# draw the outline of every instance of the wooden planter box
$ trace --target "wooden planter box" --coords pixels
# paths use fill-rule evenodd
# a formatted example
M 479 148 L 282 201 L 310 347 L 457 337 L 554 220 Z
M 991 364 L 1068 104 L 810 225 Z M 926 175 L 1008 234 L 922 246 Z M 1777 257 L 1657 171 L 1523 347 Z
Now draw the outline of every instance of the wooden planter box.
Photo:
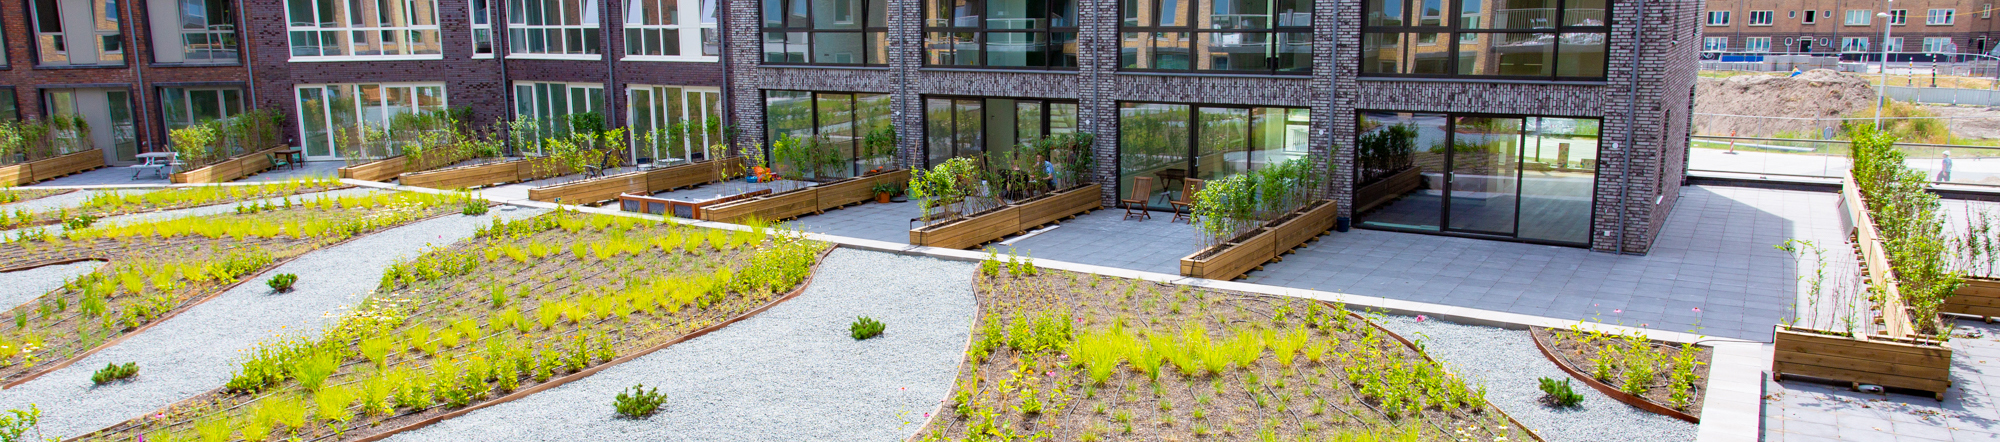
M 591 204 L 618 199 L 621 194 L 651 195 L 656 192 L 709 183 L 722 179 L 717 172 L 717 164 L 713 160 L 621 174 L 529 189 L 529 198 L 536 201 L 553 202 L 559 201 L 570 204 Z M 740 158 L 724 159 L 724 167 L 731 161 L 740 162 Z
M 1012 235 L 1022 234 L 1025 230 L 1078 214 L 1101 208 L 1101 184 L 1090 184 L 1083 187 L 1054 193 L 1030 201 L 1009 205 L 964 219 L 910 230 L 910 243 L 914 245 L 960 249 L 971 248 Z
M 1338 212 L 1337 204 L 1330 200 L 1321 200 L 1310 206 L 1294 211 L 1290 217 L 1281 224 L 1261 228 L 1255 235 L 1241 241 L 1203 249 L 1181 259 L 1181 275 L 1193 277 L 1222 280 L 1231 280 L 1282 256 L 1295 248 L 1332 229 L 1336 221 Z M 1222 249 L 1204 258 L 1196 258 L 1218 248 Z
M 1412 167 L 1380 181 L 1356 189 L 1354 193 L 1355 213 L 1362 213 L 1389 202 L 1413 190 L 1417 189 L 1422 182 L 1421 168 Z
M 338 169 L 339 175 L 342 178 L 381 182 L 385 182 L 395 178 L 406 172 L 408 157 L 398 155 L 358 165 Z
M 2000 316 L 2000 280 L 1965 276 L 1952 296 L 1948 297 L 1941 308 L 1941 312 L 1982 317 L 1990 321 L 1992 317 Z
M 567 167 L 539 168 L 535 166 L 555 161 L 543 158 L 525 158 L 484 164 L 448 168 L 421 172 L 403 173 L 399 178 L 404 185 L 437 189 L 460 189 L 482 187 L 528 180 L 547 178 L 571 173 Z
M 766 221 L 776 221 L 793 218 L 818 211 L 817 186 L 815 186 L 723 204 L 708 206 L 701 210 L 701 219 L 711 221 L 735 223 L 754 218 Z
M 845 180 L 817 187 L 820 212 L 873 200 L 875 195 L 873 185 L 881 183 L 906 184 L 909 180 L 909 171 L 901 169 L 892 171 Z
M 0 185 L 18 186 L 30 184 L 99 168 L 105 167 L 104 151 L 92 149 L 40 160 L 0 167 Z
M 221 183 L 237 180 L 275 167 L 271 160 L 271 155 L 275 155 L 278 150 L 286 149 L 286 146 L 276 146 L 231 158 L 215 164 L 170 175 L 171 182 L 179 184 L 190 183 Z
M 1783 375 L 1796 375 L 1849 382 L 1854 385 L 1871 384 L 1932 392 L 1939 401 L 1951 385 L 1949 373 L 1952 353 L 1949 343 L 1918 339 L 1895 339 L 1863 335 L 1860 339 L 1793 330 L 1781 325 L 1775 328 L 1773 378 L 1782 381 Z

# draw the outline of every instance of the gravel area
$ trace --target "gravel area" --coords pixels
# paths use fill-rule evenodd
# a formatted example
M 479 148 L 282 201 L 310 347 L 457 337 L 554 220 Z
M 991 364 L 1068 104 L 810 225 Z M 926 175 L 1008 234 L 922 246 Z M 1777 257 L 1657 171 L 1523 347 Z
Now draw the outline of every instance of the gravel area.
M 1586 397 L 1578 408 L 1559 410 L 1541 404 L 1538 379 L 1544 377 L 1562 379 L 1570 376 L 1540 354 L 1527 331 L 1457 324 L 1436 320 L 1419 321 L 1414 317 L 1390 316 L 1382 325 L 1413 341 L 1421 341 L 1426 352 L 1455 372 L 1468 376 L 1487 388 L 1487 399 L 1550 442 L 1589 441 L 1694 441 L 1696 436 L 1696 425 L 1629 406 L 1608 397 L 1573 380 L 1574 390 Z
M 72 207 L 80 205 L 94 195 L 100 192 L 116 192 L 112 191 L 81 190 L 58 195 L 14 203 L 0 205 L 0 209 L 12 213 L 18 210 L 27 210 L 31 212 L 38 212 L 54 210 L 63 207 Z
M 730 327 L 605 370 L 588 378 L 395 437 L 392 441 L 562 441 L 597 440 L 700 441 L 726 440 L 787 441 L 901 441 L 920 429 L 931 411 L 949 395 L 977 309 L 971 288 L 975 264 L 840 248 L 827 257 L 810 287 L 799 297 Z M 612 403 L 615 395 L 637 383 L 657 388 L 669 397 L 662 411 L 644 420 L 616 418 Z M 888 327 L 881 337 L 855 342 L 847 331 L 852 320 L 863 315 L 883 321 Z
M 261 275 L 124 342 L 18 387 L 0 391 L 0 409 L 23 409 L 34 403 L 44 411 L 42 426 L 48 434 L 70 437 L 104 428 L 222 386 L 232 374 L 239 353 L 280 336 L 302 335 L 315 336 L 341 312 L 367 296 L 377 286 L 380 276 L 389 264 L 474 235 L 477 227 L 490 224 L 492 217 L 519 218 L 544 212 L 538 209 L 497 206 L 486 216 L 450 215 L 368 235 L 340 245 L 312 252 Z M 110 363 L 137 362 L 141 373 L 132 380 L 94 387 L 89 379 L 91 373 Z M 275 273 L 298 273 L 299 283 L 292 293 L 276 295 L 260 281 Z
M 97 225 L 134 223 L 174 218 L 234 213 L 235 209 L 240 203 L 235 202 L 197 207 L 114 216 L 98 220 Z M 334 197 L 381 192 L 380 190 L 361 187 L 321 192 L 315 192 L 292 196 L 288 198 L 311 197 L 321 195 Z M 35 229 L 47 229 L 52 234 L 66 230 L 61 224 L 0 231 L 0 241 L 12 241 L 21 231 Z M 249 201 L 247 203 L 279 202 L 282 198 L 269 198 Z M 0 209 L 13 209 L 12 205 Z M 78 200 L 74 204 L 81 204 L 83 200 Z M 81 194 L 86 192 L 76 192 L 71 194 Z
M 68 264 L 38 267 L 31 269 L 4 273 L 0 273 L 0 309 L 7 309 L 37 299 L 43 295 L 60 288 L 70 280 L 94 272 L 105 263 L 95 261 L 88 261 Z

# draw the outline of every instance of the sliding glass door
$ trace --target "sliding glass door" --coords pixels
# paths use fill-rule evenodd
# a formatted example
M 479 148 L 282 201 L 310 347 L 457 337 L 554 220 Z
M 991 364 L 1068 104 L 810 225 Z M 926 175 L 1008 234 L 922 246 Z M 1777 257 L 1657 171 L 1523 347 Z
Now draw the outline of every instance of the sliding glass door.
M 1052 134 L 1071 133 L 1076 130 L 1077 106 L 1075 102 L 1017 98 L 979 97 L 941 97 L 925 97 L 926 164 L 933 166 L 955 157 L 977 158 L 983 155 L 998 155 L 1010 152 L 1017 146 Z
M 1360 226 L 1397 230 L 1458 233 L 1516 238 L 1536 242 L 1587 245 L 1595 179 L 1598 120 L 1542 117 L 1467 115 L 1362 111 L 1357 122 L 1355 202 Z
M 1216 180 L 1306 156 L 1310 111 L 1302 108 L 1219 106 L 1164 103 L 1120 103 L 1119 175 L 1119 197 L 1129 198 L 1141 177 L 1150 177 L 1150 187 L 1144 190 L 1148 209 L 1171 210 L 1169 201 L 1179 197 L 1188 179 Z

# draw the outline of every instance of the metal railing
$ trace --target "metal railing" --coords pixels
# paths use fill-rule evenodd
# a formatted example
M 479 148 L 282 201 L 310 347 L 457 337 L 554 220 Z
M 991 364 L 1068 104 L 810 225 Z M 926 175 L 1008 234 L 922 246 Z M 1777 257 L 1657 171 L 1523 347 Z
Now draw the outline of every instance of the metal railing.
M 1810 178 L 1838 179 L 1844 176 L 1852 165 L 1847 156 L 1849 141 L 1784 138 L 1740 137 L 1693 135 L 1690 140 L 1687 168 L 1692 172 L 1715 172 Z M 1906 165 L 1925 173 L 1928 178 L 1937 183 L 2000 187 L 2000 147 L 1913 143 L 1897 143 L 1896 148 L 1904 153 Z

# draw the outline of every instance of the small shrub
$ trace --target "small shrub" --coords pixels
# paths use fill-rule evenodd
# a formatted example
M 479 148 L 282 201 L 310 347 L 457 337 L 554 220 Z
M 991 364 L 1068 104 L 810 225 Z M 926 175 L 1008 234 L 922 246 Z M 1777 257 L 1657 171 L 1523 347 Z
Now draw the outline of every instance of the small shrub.
M 637 384 L 628 391 L 622 392 L 616 396 L 614 404 L 618 414 L 635 419 L 647 417 L 656 412 L 666 402 L 666 395 L 658 392 L 657 388 L 647 389 L 641 384 Z
M 1573 390 L 1569 378 L 1559 380 L 1545 377 L 1539 379 L 1540 388 L 1545 394 L 1544 400 L 1559 407 L 1571 407 L 1580 404 L 1584 397 Z
M 469 216 L 477 216 L 486 214 L 489 211 L 488 202 L 483 199 L 472 197 L 467 197 L 462 214 Z
M 115 364 L 109 364 L 104 368 L 97 371 L 92 375 L 92 381 L 97 385 L 103 385 L 115 381 L 127 379 L 136 375 L 139 370 L 135 362 L 129 362 L 123 365 Z
M 872 338 L 880 335 L 886 328 L 886 324 L 868 317 L 860 317 L 850 326 L 851 336 L 856 340 L 863 340 Z
M 280 293 L 285 293 L 291 291 L 297 279 L 297 275 L 289 273 L 280 273 L 267 280 L 267 285 L 274 290 Z
M 100 218 L 86 214 L 64 219 L 63 223 L 66 230 L 79 230 L 87 228 L 93 225 Z

